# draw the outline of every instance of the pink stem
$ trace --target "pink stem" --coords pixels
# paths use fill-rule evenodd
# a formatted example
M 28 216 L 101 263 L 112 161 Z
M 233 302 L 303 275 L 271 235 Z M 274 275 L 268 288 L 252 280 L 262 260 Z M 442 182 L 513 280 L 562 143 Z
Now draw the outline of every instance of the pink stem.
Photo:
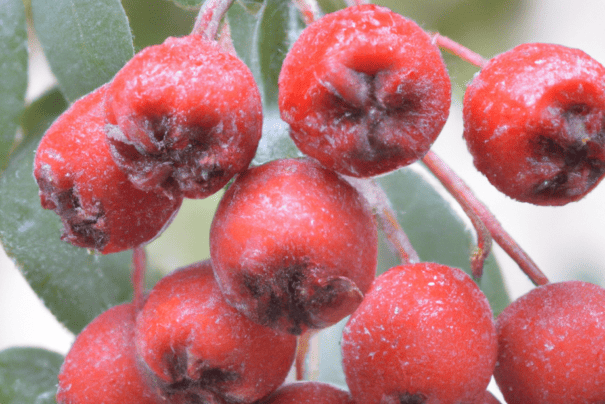
M 423 159 L 423 162 L 445 187 L 456 199 L 473 224 L 477 234 L 477 245 L 470 257 L 471 265 L 471 271 L 475 279 L 480 279 L 483 273 L 483 269 L 484 263 L 491 250 L 492 242 L 492 238 L 486 226 L 475 211 L 470 200 L 474 198 L 470 189 L 434 152 L 429 151 Z
M 146 253 L 143 247 L 140 246 L 133 249 L 132 266 L 132 272 L 131 279 L 133 286 L 134 293 L 133 300 L 134 305 L 139 309 L 142 308 L 144 299 L 145 287 L 146 259 Z
M 443 49 L 457 56 L 463 60 L 476 66 L 482 68 L 488 61 L 478 54 L 447 37 L 443 36 L 437 32 L 433 36 L 433 42 Z
M 308 25 L 320 18 L 321 15 L 320 8 L 316 0 L 293 0 L 296 6 L 302 14 L 305 24 Z
M 215 40 L 219 29 L 220 23 L 229 8 L 232 4 L 234 0 L 206 0 L 199 12 L 193 29 L 192 34 L 200 35 L 210 40 Z
M 401 264 L 416 263 L 421 261 L 418 255 L 405 232 L 398 222 L 396 214 L 389 202 L 388 197 L 380 185 L 373 180 L 350 177 L 345 178 L 366 198 L 373 210 L 379 224 L 383 230 L 392 249 L 398 253 Z
M 307 375 L 306 366 L 306 360 L 308 353 L 310 349 L 310 342 L 313 337 L 319 330 L 309 329 L 299 336 L 298 339 L 295 361 L 296 380 L 299 381 L 304 380 Z
M 473 253 L 472 259 L 480 259 L 475 256 L 486 257 L 492 241 L 486 239 L 490 235 L 517 264 L 536 286 L 547 284 L 549 280 L 528 255 L 504 229 L 492 213 L 475 196 L 472 191 L 454 171 L 433 152 L 429 151 L 423 159 L 424 163 L 458 202 L 475 226 L 478 236 L 478 252 Z M 477 220 L 483 223 L 479 226 L 474 224 Z M 484 234 L 484 229 L 488 229 L 489 235 Z

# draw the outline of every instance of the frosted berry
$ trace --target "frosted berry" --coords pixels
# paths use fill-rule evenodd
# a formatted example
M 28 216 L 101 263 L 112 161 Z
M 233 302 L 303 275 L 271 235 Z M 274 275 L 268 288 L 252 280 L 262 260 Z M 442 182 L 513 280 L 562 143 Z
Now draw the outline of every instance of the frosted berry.
M 303 382 L 297 382 L 283 385 L 266 399 L 258 404 L 355 404 L 349 392 L 346 391 L 327 383 L 308 381 Z
M 601 181 L 605 173 L 605 67 L 582 51 L 552 44 L 532 43 L 518 46 L 491 59 L 474 79 L 464 96 L 464 136 L 477 168 L 497 189 L 514 199 L 539 205 L 562 205 L 581 199 Z
M 301 151 L 318 160 L 325 166 L 343 174 L 359 177 L 368 177 L 391 171 L 416 161 L 426 153 L 440 132 L 448 117 L 451 97 L 451 84 L 444 62 L 438 49 L 432 42 L 430 36 L 415 23 L 383 7 L 372 5 L 364 5 L 344 9 L 327 15 L 307 27 L 302 33 L 285 58 L 279 78 L 279 106 L 283 120 L 290 124 L 290 135 Z
M 486 297 L 468 275 L 458 269 L 432 263 L 421 263 L 394 267 L 377 278 L 358 309 L 352 315 L 344 329 L 342 343 L 343 366 L 347 384 L 356 402 L 366 404 L 435 403 L 452 404 L 472 402 L 484 396 L 495 365 L 497 349 L 496 333 L 491 310 Z
M 490 392 L 486 390 L 483 395 L 480 395 L 476 400 L 471 403 L 473 404 L 501 404 L 499 400 Z
M 166 196 L 153 192 L 142 191 L 134 187 L 113 161 L 108 146 L 105 141 L 105 121 L 103 101 L 107 87 L 103 86 L 78 100 L 54 122 L 44 135 L 37 149 L 34 164 L 34 175 L 39 186 L 39 192 L 42 208 L 54 210 L 61 218 L 64 228 L 62 239 L 74 245 L 93 249 L 105 254 L 129 249 L 148 242 L 157 236 L 169 223 L 180 207 L 182 200 L 180 195 Z
M 254 323 L 230 306 L 224 299 L 214 278 L 210 261 L 203 261 L 175 271 L 159 281 L 151 291 L 137 319 L 136 332 L 136 348 L 151 377 L 157 384 L 164 398 L 173 403 L 207 402 L 212 403 L 251 403 L 271 393 L 283 383 L 293 362 L 296 349 L 296 337 Z
M 140 189 L 162 189 L 165 193 L 180 192 L 187 198 L 203 198 L 218 191 L 237 173 L 247 168 L 256 151 L 262 128 L 262 111 L 260 94 L 251 72 L 243 62 L 234 55 L 221 50 L 217 44 L 194 35 L 177 38 L 169 38 L 162 44 L 149 47 L 136 54 L 116 75 L 109 87 L 106 104 L 107 118 L 109 125 L 108 138 L 116 163 Z
M 335 323 L 354 311 L 368 289 L 375 275 L 377 260 L 377 230 L 372 214 L 364 198 L 348 183 L 335 173 L 322 167 L 310 158 L 277 160 L 249 170 L 237 178 L 224 195 L 217 209 L 210 229 L 210 247 L 215 273 L 221 289 L 230 303 L 256 322 L 298 335 L 308 328 L 321 328 Z
M 65 359 L 58 377 L 57 404 L 86 404 L 93 403 L 116 404 L 130 403 L 147 404 L 157 404 L 163 402 L 155 393 L 153 387 L 149 384 L 138 366 L 134 346 L 134 333 L 136 310 L 133 304 L 122 304 L 106 311 L 93 320 L 77 337 Z
M 498 361 L 494 374 L 495 379 L 507 403 L 547 404 L 580 403 L 605 403 L 605 288 L 577 280 L 544 285 L 534 289 L 511 304 L 499 315 L 496 323 L 499 343 Z

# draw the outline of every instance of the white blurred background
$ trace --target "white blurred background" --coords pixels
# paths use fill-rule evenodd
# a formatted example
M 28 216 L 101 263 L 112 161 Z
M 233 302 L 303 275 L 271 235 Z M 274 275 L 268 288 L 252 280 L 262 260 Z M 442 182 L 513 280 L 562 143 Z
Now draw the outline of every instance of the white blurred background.
M 433 148 L 475 191 L 480 200 L 487 204 L 505 228 L 529 254 L 553 282 L 569 279 L 583 279 L 604 285 L 605 265 L 605 184 L 600 186 L 580 202 L 557 208 L 539 207 L 513 201 L 500 194 L 473 168 L 471 159 L 461 138 L 462 126 L 460 106 L 454 103 L 448 123 Z M 600 62 L 605 64 L 605 26 L 602 21 L 605 14 L 605 1 L 599 0 L 534 0 L 524 3 L 524 9 L 519 11 L 514 23 L 513 43 L 532 42 L 551 42 L 582 49 Z M 37 346 L 66 354 L 75 337 L 60 325 L 41 303 L 5 254 L 0 249 L 0 350 L 14 346 Z M 53 85 L 54 79 L 35 41 L 30 46 L 30 86 L 27 100 L 31 100 Z M 533 286 L 512 260 L 496 246 L 495 253 L 503 269 L 507 286 L 513 298 L 519 297 Z M 472 32 L 472 25 L 468 34 L 480 36 L 482 32 Z M 425 2 L 428 8 L 433 2 Z

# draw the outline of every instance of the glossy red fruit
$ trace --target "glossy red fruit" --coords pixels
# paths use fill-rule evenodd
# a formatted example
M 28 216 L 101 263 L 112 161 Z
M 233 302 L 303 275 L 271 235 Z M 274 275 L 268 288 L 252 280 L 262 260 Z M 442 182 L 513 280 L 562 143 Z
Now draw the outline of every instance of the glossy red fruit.
M 217 209 L 210 230 L 210 249 L 217 280 L 228 301 L 255 322 L 298 335 L 309 328 L 322 328 L 335 323 L 353 312 L 360 302 L 375 276 L 377 261 L 377 232 L 375 222 L 365 199 L 348 183 L 332 171 L 324 168 L 311 159 L 277 160 L 249 170 L 238 177 L 224 195 Z
M 303 382 L 297 382 L 283 385 L 266 399 L 258 404 L 355 404 L 349 392 L 327 383 L 308 381 Z
M 511 304 L 498 316 L 497 327 L 499 346 L 498 360 L 494 375 L 497 383 L 507 403 L 532 404 L 565 404 L 573 403 L 592 404 L 605 402 L 605 289 L 579 280 L 544 285 L 534 289 Z
M 134 187 L 113 161 L 108 146 L 105 141 L 105 120 L 103 102 L 107 86 L 103 86 L 78 100 L 54 122 L 44 135 L 37 149 L 34 164 L 34 175 L 39 186 L 39 192 L 42 208 L 53 210 L 60 216 L 64 227 L 63 239 L 74 245 L 93 249 L 105 254 L 133 248 L 154 239 L 170 222 L 182 203 L 181 195 L 166 196 L 153 192 L 142 191 Z
M 296 348 L 296 337 L 276 331 L 252 322 L 228 304 L 224 299 L 214 278 L 210 261 L 203 261 L 178 270 L 164 277 L 152 289 L 137 319 L 136 332 L 136 348 L 150 375 L 156 382 L 165 399 L 172 403 L 251 403 L 267 395 L 279 387 L 284 381 L 294 360 Z
M 421 263 L 394 267 L 377 278 L 361 304 L 349 320 L 344 330 L 342 342 L 343 365 L 346 381 L 356 402 L 367 404 L 433 403 L 448 404 L 470 403 L 483 396 L 488 385 L 495 365 L 497 350 L 496 333 L 491 309 L 485 296 L 469 276 L 459 269 L 432 263 Z
M 155 393 L 153 389 L 139 369 L 134 346 L 134 332 L 136 312 L 133 304 L 122 304 L 108 310 L 97 317 L 79 334 L 66 357 L 59 374 L 58 391 L 56 397 L 58 404 L 86 404 L 93 403 L 116 404 L 132 403 L 143 404 L 157 404 L 163 402 Z
M 427 34 L 417 24 L 385 8 L 373 4 L 347 8 L 327 15 L 307 27 L 302 33 L 284 60 L 279 79 L 279 106 L 283 120 L 290 124 L 290 135 L 300 150 L 319 161 L 325 166 L 343 174 L 359 177 L 375 176 L 409 164 L 424 156 L 440 132 L 448 117 L 451 98 L 451 84 L 444 62 L 438 49 Z
M 176 38 L 169 38 L 162 44 L 146 48 L 134 56 L 116 75 L 109 87 L 106 106 L 109 127 L 108 138 L 116 163 L 140 189 L 161 189 L 166 193 L 179 192 L 189 198 L 203 198 L 218 191 L 237 173 L 247 168 L 255 154 L 262 131 L 262 111 L 260 94 L 251 72 L 243 62 L 235 56 L 220 49 L 217 44 L 195 35 Z
M 582 51 L 552 44 L 533 43 L 518 46 L 491 59 L 475 78 L 467 90 L 464 99 L 464 136 L 477 168 L 497 189 L 514 199 L 539 205 L 562 205 L 581 199 L 601 181 L 605 173 L 605 67 Z

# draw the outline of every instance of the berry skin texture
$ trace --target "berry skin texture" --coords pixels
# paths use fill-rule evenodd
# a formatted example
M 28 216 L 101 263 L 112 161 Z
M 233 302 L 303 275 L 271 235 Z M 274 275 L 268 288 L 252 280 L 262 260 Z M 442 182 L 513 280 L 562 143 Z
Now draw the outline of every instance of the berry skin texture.
M 415 23 L 386 8 L 373 5 L 364 5 L 347 8 L 327 15 L 306 27 L 285 58 L 279 77 L 279 105 L 282 119 L 290 124 L 290 135 L 301 151 L 318 160 L 325 166 L 345 175 L 360 177 L 375 176 L 410 164 L 424 156 L 440 132 L 448 117 L 451 100 L 451 84 L 442 56 L 428 34 Z
M 152 240 L 169 224 L 181 205 L 182 197 L 177 195 L 170 198 L 154 192 L 145 192 L 134 187 L 113 161 L 108 146 L 105 141 L 103 100 L 108 86 L 103 86 L 78 100 L 54 122 L 44 135 L 37 149 L 34 164 L 34 176 L 39 186 L 39 194 L 43 208 L 52 210 L 60 216 L 64 227 L 62 239 L 76 246 L 93 249 L 104 254 L 112 253 L 136 247 Z
M 221 50 L 217 44 L 195 35 L 176 38 L 169 38 L 162 44 L 146 48 L 137 54 L 116 74 L 109 87 L 106 104 L 107 120 L 109 124 L 108 138 L 114 158 L 119 166 L 138 187 L 145 190 L 160 189 L 167 193 L 182 192 L 186 198 L 204 198 L 218 191 L 238 172 L 246 169 L 254 156 L 261 136 L 262 124 L 262 110 L 259 90 L 248 67 L 234 55 Z
M 132 403 L 143 404 L 158 404 L 163 402 L 155 393 L 152 386 L 148 384 L 137 363 L 134 346 L 134 340 L 136 311 L 134 304 L 122 304 L 106 311 L 93 320 L 77 337 L 65 359 L 58 376 L 59 384 L 56 398 L 58 404 L 86 404 L 93 403 L 116 404 Z
M 251 403 L 262 398 L 278 388 L 284 381 L 294 360 L 296 348 L 296 337 L 256 324 L 231 307 L 223 298 L 214 277 L 210 261 L 203 261 L 177 270 L 161 279 L 151 291 L 137 319 L 135 342 L 137 351 L 164 398 L 173 403 Z
M 487 299 L 470 277 L 461 270 L 434 263 L 421 263 L 394 267 L 376 279 L 363 302 L 351 317 L 344 329 L 342 343 L 343 366 L 347 384 L 355 401 L 366 404 L 398 404 L 403 403 L 426 404 L 449 404 L 472 403 L 482 397 L 489 383 L 496 362 L 497 344 L 493 315 Z
M 297 382 L 283 385 L 266 399 L 259 404 L 355 404 L 350 394 L 346 391 L 327 383 L 308 381 L 303 382 Z
M 377 261 L 377 233 L 375 221 L 365 199 L 348 183 L 332 171 L 324 168 L 310 158 L 277 160 L 249 170 L 238 177 L 224 195 L 217 209 L 210 230 L 210 252 L 217 280 L 227 300 L 239 310 L 254 321 L 289 333 L 300 334 L 308 328 L 322 328 L 334 324 L 353 312 L 360 302 L 375 276 Z
M 562 205 L 581 199 L 601 181 L 605 173 L 605 68 L 582 51 L 552 44 L 532 43 L 518 46 L 491 59 L 475 78 L 466 91 L 463 104 L 464 136 L 476 167 L 501 192 L 519 201 L 540 205 Z
M 579 280 L 548 284 L 536 288 L 512 303 L 499 315 L 496 322 L 499 342 L 498 362 L 494 374 L 495 379 L 507 403 L 530 404 L 592 404 L 605 402 L 605 289 Z

